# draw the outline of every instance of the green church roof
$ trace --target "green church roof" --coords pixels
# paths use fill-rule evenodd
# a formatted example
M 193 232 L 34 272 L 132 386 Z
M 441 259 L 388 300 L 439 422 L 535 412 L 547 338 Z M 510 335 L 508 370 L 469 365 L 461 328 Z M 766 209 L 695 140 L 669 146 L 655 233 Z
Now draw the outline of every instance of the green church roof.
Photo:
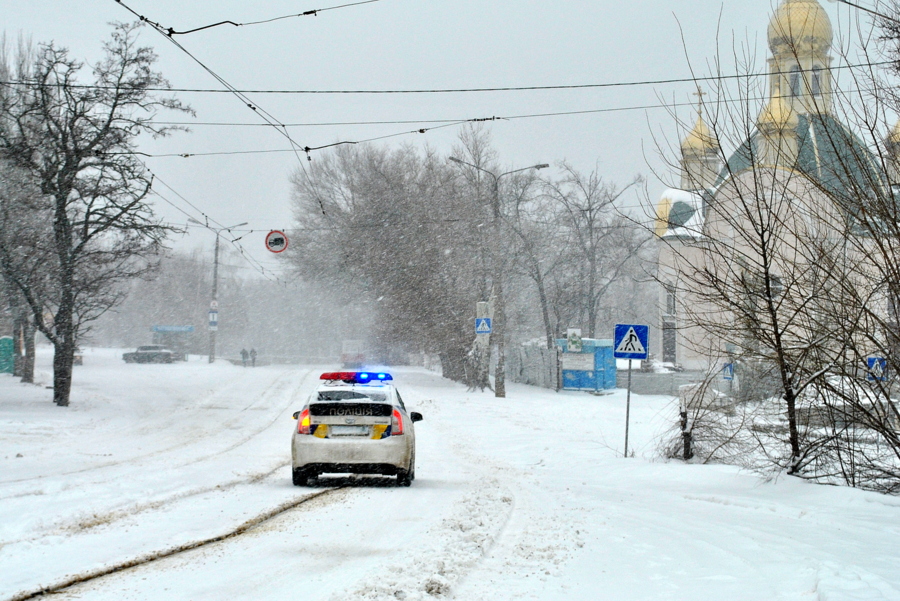
M 797 170 L 818 183 L 837 201 L 842 203 L 870 196 L 874 189 L 884 187 L 887 180 L 874 154 L 851 130 L 829 114 L 800 114 L 796 131 L 798 142 L 798 153 Z M 754 132 L 731 156 L 721 171 L 715 184 L 716 188 L 731 176 L 750 168 L 754 158 L 760 156 L 760 133 Z

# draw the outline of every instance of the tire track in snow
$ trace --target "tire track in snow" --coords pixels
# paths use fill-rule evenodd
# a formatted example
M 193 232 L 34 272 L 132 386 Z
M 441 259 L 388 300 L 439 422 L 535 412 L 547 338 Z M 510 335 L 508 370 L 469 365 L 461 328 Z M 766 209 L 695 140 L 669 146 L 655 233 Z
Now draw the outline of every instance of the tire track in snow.
M 375 573 L 348 589 L 331 596 L 332 601 L 351 599 L 371 601 L 423 601 L 445 596 L 482 560 L 494 544 L 502 535 L 508 521 L 514 510 L 514 501 L 511 495 L 496 479 L 481 482 L 453 507 L 449 515 L 428 531 L 426 538 L 433 543 L 410 550 L 407 557 L 388 566 L 380 566 Z
M 24 601 L 45 595 L 60 593 L 72 587 L 167 558 L 237 537 L 275 518 L 311 501 L 332 495 L 345 489 L 341 487 L 317 492 L 283 503 L 248 520 L 229 531 L 213 537 L 199 540 L 143 555 L 111 565 L 65 578 L 57 583 L 36 589 L 15 594 L 5 601 Z
M 131 458 L 109 461 L 91 466 L 68 471 L 29 477 L 6 480 L 0 480 L 0 485 L 12 484 L 26 482 L 37 481 L 49 478 L 67 476 L 115 466 L 131 462 L 136 458 Z M 231 386 L 238 377 L 233 377 L 227 382 L 223 383 L 220 389 L 209 393 L 201 398 L 201 402 L 229 390 Z M 142 457 L 149 457 L 185 446 L 193 442 L 186 442 L 153 451 L 141 456 Z M 33 493 L 26 492 L 8 496 L 0 497 L 0 500 L 7 498 L 11 498 L 21 496 L 26 496 Z
M 215 485 L 177 492 L 161 498 L 132 505 L 113 507 L 106 511 L 88 516 L 76 516 L 63 523 L 56 522 L 45 527 L 42 532 L 36 532 L 34 536 L 14 540 L 0 541 L 0 548 L 13 544 L 39 540 L 60 530 L 80 532 L 149 510 L 154 510 L 190 497 L 200 495 L 218 490 L 225 491 L 244 484 L 254 483 L 267 478 L 291 462 L 286 462 L 268 470 L 250 475 L 249 477 L 237 479 Z M 275 417 L 263 426 L 237 442 L 216 452 L 198 457 L 177 466 L 182 467 L 204 461 L 231 451 L 245 444 L 270 428 L 282 418 L 285 411 L 291 409 L 311 371 L 307 371 L 300 379 L 286 403 L 279 409 Z M 282 383 L 284 379 L 297 375 L 293 373 L 287 373 L 280 376 L 266 388 L 265 392 L 258 396 L 262 397 L 276 385 Z M 27 492 L 0 498 L 0 499 L 25 496 Z M 254 401 L 243 410 L 254 405 L 258 401 Z M 126 460 L 118 463 L 128 463 Z M 44 494 L 32 492 L 29 494 Z
M 126 464 L 134 465 L 183 448 L 198 444 L 208 439 L 208 435 L 201 439 L 193 439 L 138 456 L 109 462 L 75 470 L 14 480 L 0 481 L 0 485 L 28 482 L 33 482 L 84 473 Z M 291 406 L 296 400 L 296 394 L 306 381 L 312 370 L 307 370 L 296 387 L 287 404 L 279 410 L 274 419 L 237 442 L 221 450 L 194 458 L 177 466 L 181 467 L 209 459 L 232 450 L 247 443 L 260 433 L 268 429 L 280 419 L 285 410 Z M 239 415 L 230 419 L 225 423 L 232 424 L 237 420 L 240 414 L 254 406 L 260 400 L 268 397 L 273 387 L 284 384 L 286 380 L 295 375 L 292 371 L 280 375 L 264 389 L 253 402 L 238 411 Z M 43 491 L 32 491 L 19 492 L 4 496 L 0 496 L 0 500 L 43 494 Z M 220 431 L 216 430 L 213 434 Z

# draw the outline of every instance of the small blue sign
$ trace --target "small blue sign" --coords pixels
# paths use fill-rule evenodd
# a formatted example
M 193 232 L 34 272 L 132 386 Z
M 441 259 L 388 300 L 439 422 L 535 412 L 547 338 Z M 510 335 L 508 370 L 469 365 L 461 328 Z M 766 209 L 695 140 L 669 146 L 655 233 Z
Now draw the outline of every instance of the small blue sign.
M 867 378 L 868 381 L 886 381 L 888 378 L 888 367 L 886 358 L 880 357 L 868 357 L 867 360 L 868 371 Z
M 734 363 L 726 363 L 723 368 L 723 379 L 727 381 L 732 381 L 734 378 Z
M 216 330 L 218 323 L 218 312 L 216 311 L 210 310 L 208 314 L 209 316 L 209 330 Z
M 624 359 L 647 360 L 649 351 L 649 327 L 646 325 L 624 324 L 616 324 L 615 328 L 614 345 L 614 357 L 618 359 Z
M 475 323 L 475 334 L 492 334 L 492 318 L 476 318 Z

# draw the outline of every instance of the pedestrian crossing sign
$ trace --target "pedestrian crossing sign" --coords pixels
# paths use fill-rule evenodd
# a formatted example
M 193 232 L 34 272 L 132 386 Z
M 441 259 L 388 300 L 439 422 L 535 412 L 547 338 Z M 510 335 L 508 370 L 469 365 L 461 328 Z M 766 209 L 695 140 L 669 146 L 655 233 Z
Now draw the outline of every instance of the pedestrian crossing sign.
M 616 324 L 615 328 L 614 345 L 614 357 L 620 359 L 625 359 L 646 360 L 648 357 L 649 339 L 649 327 L 645 325 L 625 324 Z
M 475 330 L 476 334 L 492 334 L 492 318 L 476 318 L 475 325 Z
M 867 378 L 868 381 L 884 381 L 888 380 L 888 370 L 886 358 L 880 357 L 867 357 L 867 364 L 868 369 Z

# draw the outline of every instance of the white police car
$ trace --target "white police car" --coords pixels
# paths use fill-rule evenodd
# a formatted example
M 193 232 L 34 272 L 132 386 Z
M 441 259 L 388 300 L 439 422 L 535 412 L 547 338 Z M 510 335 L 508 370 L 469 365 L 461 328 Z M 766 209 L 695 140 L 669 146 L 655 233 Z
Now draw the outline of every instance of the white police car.
M 392 384 L 392 375 L 382 372 L 327 372 L 319 377 L 325 382 L 319 386 L 303 409 L 292 415 L 299 422 L 292 438 L 293 485 L 303 486 L 323 473 L 342 473 L 396 475 L 398 486 L 409 486 L 415 476 L 415 436 L 413 423 L 424 419 L 420 413 L 407 411 L 399 394 Z

